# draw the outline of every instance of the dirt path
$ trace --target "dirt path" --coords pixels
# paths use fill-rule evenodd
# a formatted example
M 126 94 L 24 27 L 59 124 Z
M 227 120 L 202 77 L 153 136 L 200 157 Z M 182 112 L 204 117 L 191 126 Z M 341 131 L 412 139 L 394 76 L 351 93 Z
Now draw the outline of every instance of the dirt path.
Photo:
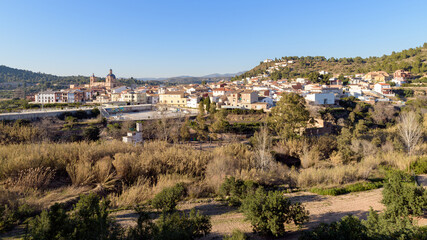
M 308 192 L 301 192 L 286 194 L 292 202 L 301 202 L 310 213 L 310 221 L 302 229 L 310 229 L 322 222 L 328 223 L 340 220 L 343 216 L 351 214 L 363 219 L 365 219 L 371 207 L 377 211 L 381 211 L 384 207 L 380 202 L 382 198 L 381 189 L 377 189 L 368 191 L 348 194 L 337 196 L 323 196 Z M 237 208 L 230 207 L 221 202 L 208 200 L 200 203 L 184 203 L 179 205 L 179 210 L 189 210 L 193 208 L 200 210 L 203 214 L 211 216 L 211 221 L 213 226 L 210 234 L 202 239 L 222 239 L 222 236 L 230 234 L 235 228 L 247 233 L 251 233 L 252 231 L 250 224 L 244 220 L 243 214 L 239 212 Z M 134 212 L 130 211 L 114 213 L 115 217 L 121 224 L 128 225 L 133 225 L 137 217 Z M 285 239 L 297 239 L 299 235 L 296 228 L 289 227 L 290 233 Z M 262 239 L 255 235 L 250 234 L 252 239 Z
M 381 202 L 382 196 L 382 188 L 368 191 L 353 193 L 337 196 L 323 196 L 307 192 L 303 192 L 287 194 L 291 201 L 303 203 L 306 208 L 310 213 L 310 221 L 306 225 L 306 227 L 311 228 L 316 226 L 322 222 L 330 223 L 339 220 L 343 217 L 350 214 L 360 218 L 365 219 L 371 207 L 376 211 L 380 211 L 385 208 Z

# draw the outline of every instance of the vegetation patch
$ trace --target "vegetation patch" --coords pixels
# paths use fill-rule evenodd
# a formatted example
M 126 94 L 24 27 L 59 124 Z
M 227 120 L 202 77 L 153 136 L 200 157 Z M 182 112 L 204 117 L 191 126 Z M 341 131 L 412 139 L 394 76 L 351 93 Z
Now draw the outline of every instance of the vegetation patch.
M 311 188 L 310 191 L 311 192 L 321 195 L 329 195 L 334 196 L 355 192 L 365 191 L 379 188 L 383 187 L 384 183 L 381 181 L 377 182 L 361 182 L 345 186 L 346 187 L 326 188 Z

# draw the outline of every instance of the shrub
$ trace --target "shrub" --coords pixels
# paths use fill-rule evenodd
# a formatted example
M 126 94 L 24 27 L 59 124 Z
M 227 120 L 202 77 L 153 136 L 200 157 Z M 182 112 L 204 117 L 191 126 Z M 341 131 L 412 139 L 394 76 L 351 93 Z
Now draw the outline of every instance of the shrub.
M 416 162 L 411 163 L 410 169 L 412 169 L 415 173 L 416 174 L 423 174 L 427 173 L 427 159 L 425 156 L 424 158 L 420 158 L 415 161 Z
M 387 213 L 388 210 L 384 213 L 379 214 L 371 209 L 369 213 L 366 221 L 361 222 L 366 226 L 369 239 L 397 239 L 408 240 L 417 239 L 416 237 L 420 232 L 419 228 L 413 224 L 412 219 L 408 216 L 394 217 Z M 425 234 L 423 237 L 418 239 L 425 239 Z
M 267 192 L 261 187 L 257 189 L 255 193 L 247 196 L 244 200 L 241 207 L 246 219 L 250 221 L 254 231 L 269 235 L 278 236 L 282 236 L 285 232 L 285 223 L 289 223 L 293 222 L 297 225 L 301 225 L 308 220 L 308 211 L 299 203 L 292 204 L 288 199 L 284 197 L 282 192 L 276 191 L 271 191 Z
M 204 236 L 210 232 L 212 227 L 210 220 L 208 216 L 201 215 L 199 212 L 192 209 L 188 215 L 184 213 L 175 212 L 171 214 L 163 213 L 160 217 L 157 223 L 158 233 L 155 239 L 163 240 L 184 239 L 192 239 Z
M 357 192 L 370 190 L 379 188 L 383 187 L 384 182 L 360 182 L 362 183 L 357 183 L 349 185 L 344 187 L 330 188 L 311 188 L 310 191 L 317 194 L 322 195 L 330 195 L 335 196 L 345 194 L 352 192 Z
M 223 240 L 245 240 L 249 238 L 246 235 L 246 234 L 239 230 L 235 229 L 236 230 L 233 230 L 232 234 L 223 238 Z
M 127 240 L 154 239 L 154 238 L 158 232 L 158 228 L 157 227 L 150 217 L 150 215 L 142 209 L 136 209 L 138 213 L 139 216 L 137 221 L 137 225 L 134 227 L 129 228 L 127 235 Z
M 137 225 L 129 230 L 127 240 L 147 239 L 160 240 L 193 239 L 207 235 L 211 230 L 212 226 L 210 222 L 210 218 L 199 213 L 192 209 L 189 214 L 176 212 L 172 213 L 162 213 L 158 220 L 154 224 L 150 217 L 146 212 L 140 211 Z
M 10 230 L 24 220 L 32 215 L 35 211 L 32 207 L 27 204 L 23 204 L 18 207 L 11 206 L 7 205 L 4 205 L 0 206 L 0 233 L 5 232 Z
M 409 216 L 407 215 L 419 216 L 423 214 L 423 209 L 427 208 L 427 193 L 424 188 L 417 186 L 411 177 L 407 174 L 401 171 L 392 171 L 387 175 L 388 181 L 384 184 L 383 197 L 382 203 L 383 202 L 387 209 L 387 213 L 393 216 Z
M 154 208 L 164 211 L 169 212 L 175 210 L 177 204 L 179 200 L 183 197 L 185 193 L 185 189 L 182 183 L 179 183 L 175 185 L 176 186 L 166 188 L 164 189 L 159 193 L 152 199 L 151 204 Z
M 37 240 L 52 239 L 66 239 L 72 231 L 72 227 L 70 221 L 66 212 L 60 204 L 56 204 L 51 207 L 49 211 L 43 211 L 40 215 L 35 217 L 35 219 L 31 220 L 29 226 L 30 226 L 30 230 L 29 234 L 31 239 Z
M 246 195 L 253 194 L 258 186 L 259 185 L 254 182 L 249 180 L 245 181 L 238 179 L 237 180 L 233 177 L 228 177 L 230 178 L 226 178 L 222 185 L 220 186 L 219 193 L 220 196 L 229 203 L 230 206 L 240 206 L 242 200 L 248 196 Z
M 44 211 L 34 219 L 30 221 L 29 227 L 30 227 L 29 235 L 30 239 L 77 239 L 115 239 L 120 233 L 119 229 L 115 223 L 108 217 L 108 201 L 102 201 L 96 194 L 90 194 L 85 196 L 82 195 L 79 201 L 74 207 L 71 215 L 67 214 L 62 205 L 56 204 L 51 207 L 49 211 Z
M 367 230 L 365 226 L 361 222 L 358 218 L 350 215 L 343 217 L 340 221 L 329 224 L 322 223 L 318 226 L 312 231 L 304 233 L 299 239 L 302 240 L 327 240 L 331 239 L 338 240 L 357 240 L 368 239 Z
M 298 239 L 303 240 L 327 240 L 331 239 L 344 240 L 372 240 L 387 239 L 391 240 L 398 239 L 404 240 L 417 239 L 425 239 L 425 232 L 420 228 L 414 226 L 412 222 L 407 216 L 399 218 L 390 218 L 386 215 L 377 213 L 371 209 L 366 220 L 360 220 L 356 217 L 351 215 L 343 217 L 340 221 L 329 224 L 322 223 L 313 230 L 309 232 L 306 232 Z

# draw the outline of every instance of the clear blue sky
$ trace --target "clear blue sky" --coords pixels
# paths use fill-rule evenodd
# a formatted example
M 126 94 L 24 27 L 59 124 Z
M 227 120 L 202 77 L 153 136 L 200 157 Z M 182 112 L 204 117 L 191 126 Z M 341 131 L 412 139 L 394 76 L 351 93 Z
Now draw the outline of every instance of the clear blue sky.
M 264 59 L 285 56 L 321 55 L 331 57 L 379 56 L 404 49 L 420 46 L 427 41 L 427 1 L 392 1 L 388 0 L 350 1 L 321 1 L 317 0 L 305 1 L 270 0 L 266 1 L 238 0 L 189 0 L 115 1 L 75 0 L 71 1 L 53 0 L 1 0 L 0 5 L 0 65 L 59 75 L 106 75 L 111 67 L 118 77 L 160 77 L 186 75 L 198 76 L 214 73 L 233 73 L 252 68 Z

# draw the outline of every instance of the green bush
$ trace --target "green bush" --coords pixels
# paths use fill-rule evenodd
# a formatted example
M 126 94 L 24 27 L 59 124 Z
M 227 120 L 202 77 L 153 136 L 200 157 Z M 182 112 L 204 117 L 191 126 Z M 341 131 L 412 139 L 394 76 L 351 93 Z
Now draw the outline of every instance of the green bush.
M 311 188 L 310 191 L 317 194 L 322 195 L 330 195 L 335 196 L 345 194 L 352 192 L 357 192 L 370 190 L 379 188 L 383 187 L 384 183 L 382 182 L 363 182 L 361 183 L 357 183 L 349 185 L 345 187 L 329 188 Z
M 235 177 L 227 177 L 222 184 L 219 189 L 219 194 L 222 198 L 228 202 L 230 206 L 239 206 L 241 205 L 241 201 L 249 194 L 253 194 L 258 186 L 259 185 L 254 182 L 249 180 L 245 181 L 238 179 L 233 178 Z
M 178 212 L 170 213 L 163 212 L 155 224 L 147 213 L 139 210 L 139 216 L 137 225 L 129 230 L 126 240 L 152 239 L 153 240 L 177 240 L 192 239 L 204 236 L 210 232 L 212 227 L 209 217 L 200 214 L 199 212 L 192 209 L 189 214 L 181 213 Z
M 261 125 L 260 123 L 235 123 L 228 126 L 228 132 L 242 134 L 252 134 L 259 130 L 259 129 Z
M 0 206 L 0 233 L 5 232 L 10 230 L 24 220 L 34 214 L 35 210 L 27 204 L 22 204 L 17 208 L 13 208 L 8 205 Z
M 121 233 L 119 228 L 108 216 L 108 201 L 102 201 L 96 194 L 90 194 L 85 196 L 82 195 L 79 201 L 75 206 L 71 214 L 67 214 L 62 205 L 56 204 L 51 207 L 49 211 L 44 211 L 37 217 L 30 221 L 29 228 L 29 234 L 28 238 L 36 240 L 55 239 L 117 239 Z
M 155 208 L 164 211 L 169 212 L 175 210 L 177 204 L 179 200 L 181 200 L 185 193 L 185 189 L 183 183 L 179 183 L 172 187 L 166 188 L 165 188 L 159 193 L 151 200 L 151 205 Z
M 303 233 L 303 235 L 298 239 L 303 240 L 327 240 L 331 239 L 338 240 L 359 240 L 368 239 L 367 230 L 366 228 L 358 218 L 350 215 L 343 217 L 340 221 L 329 224 L 322 223 L 318 226 L 312 231 Z
M 423 214 L 423 209 L 427 208 L 427 193 L 424 188 L 417 186 L 414 180 L 408 174 L 401 171 L 391 171 L 386 178 L 389 180 L 384 183 L 383 198 L 382 202 L 383 202 L 387 209 L 387 213 L 395 217 L 412 215 L 413 216 L 419 216 Z
M 308 211 L 299 203 L 292 204 L 288 199 L 284 197 L 282 192 L 278 191 L 271 191 L 267 192 L 261 187 L 256 190 L 255 194 L 250 194 L 243 200 L 241 208 L 247 220 L 250 221 L 254 231 L 257 232 L 268 235 L 281 236 L 285 233 L 285 223 L 289 223 L 293 222 L 298 226 L 309 220 L 308 219 Z
M 232 234 L 230 236 L 226 236 L 222 239 L 225 240 L 246 240 L 249 238 L 246 235 L 246 234 L 239 230 L 233 230 Z
M 84 139 L 90 141 L 95 141 L 99 140 L 100 136 L 100 129 L 98 127 L 94 126 L 90 126 L 90 127 L 84 129 L 83 134 Z
M 210 220 L 208 216 L 201 215 L 199 212 L 192 209 L 188 215 L 184 213 L 175 212 L 170 214 L 168 213 L 163 213 L 160 217 L 157 223 L 158 232 L 155 239 L 164 240 L 187 239 L 192 239 L 204 236 L 210 232 L 212 227 Z
M 416 161 L 411 164 L 410 169 L 414 171 L 416 175 L 417 174 L 426 174 L 427 172 L 427 159 L 425 156 L 424 158 L 420 158 Z

